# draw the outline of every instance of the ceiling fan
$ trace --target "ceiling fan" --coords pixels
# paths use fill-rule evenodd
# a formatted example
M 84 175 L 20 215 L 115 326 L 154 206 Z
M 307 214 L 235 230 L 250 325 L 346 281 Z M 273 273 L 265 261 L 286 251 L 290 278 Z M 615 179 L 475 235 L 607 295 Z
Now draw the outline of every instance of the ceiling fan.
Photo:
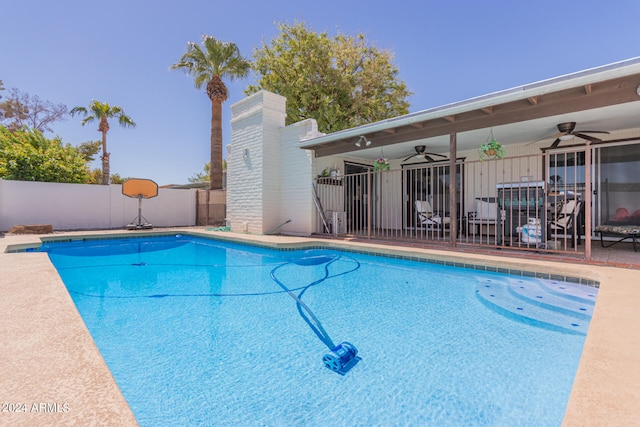
M 405 162 L 413 158 L 420 158 L 424 159 L 429 162 L 434 162 L 448 159 L 449 158 L 445 155 L 435 153 L 431 153 L 425 152 L 427 146 L 423 145 L 413 146 L 416 153 L 409 156 L 401 162 Z M 434 157 L 440 157 L 440 159 L 434 159 Z
M 555 140 L 549 148 L 553 149 L 557 147 L 561 141 L 569 140 L 576 137 L 594 142 L 601 142 L 602 140 L 596 137 L 586 134 L 590 133 L 601 134 L 608 134 L 610 133 L 607 131 L 587 130 L 575 131 L 576 122 L 565 122 L 557 125 L 558 131 L 560 131 L 552 136 Z

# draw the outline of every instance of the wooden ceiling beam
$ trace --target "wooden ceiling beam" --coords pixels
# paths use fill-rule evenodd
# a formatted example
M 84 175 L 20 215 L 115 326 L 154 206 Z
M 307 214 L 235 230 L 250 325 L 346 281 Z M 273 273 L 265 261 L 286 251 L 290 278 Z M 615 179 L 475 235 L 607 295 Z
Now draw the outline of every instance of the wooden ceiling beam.
M 491 106 L 487 107 L 481 108 L 481 111 L 485 113 L 486 114 L 492 114 L 493 112 L 493 106 Z

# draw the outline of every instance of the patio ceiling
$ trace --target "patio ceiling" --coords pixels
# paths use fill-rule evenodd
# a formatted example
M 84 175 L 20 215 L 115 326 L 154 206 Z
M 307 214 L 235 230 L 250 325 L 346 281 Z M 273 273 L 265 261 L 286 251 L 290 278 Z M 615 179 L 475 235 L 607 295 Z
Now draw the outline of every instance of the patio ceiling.
M 316 157 L 335 155 L 372 159 L 378 158 L 382 147 L 386 158 L 400 159 L 413 154 L 415 145 L 425 145 L 427 152 L 449 154 L 449 134 L 457 134 L 457 151 L 475 149 L 487 140 L 491 131 L 498 141 L 506 145 L 537 141 L 535 146 L 542 148 L 550 146 L 558 130 L 556 124 L 577 121 L 576 130 L 602 130 L 611 132 L 640 127 L 640 57 L 630 60 L 472 99 L 330 134 L 302 142 L 301 148 L 314 149 Z M 355 144 L 361 135 L 373 142 L 369 147 L 357 148 Z M 608 135 L 595 135 L 606 141 Z

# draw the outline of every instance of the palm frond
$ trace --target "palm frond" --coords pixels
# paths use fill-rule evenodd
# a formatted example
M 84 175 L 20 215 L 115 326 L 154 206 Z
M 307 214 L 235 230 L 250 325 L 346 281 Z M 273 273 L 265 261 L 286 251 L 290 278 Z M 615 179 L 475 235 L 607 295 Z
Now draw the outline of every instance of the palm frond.
M 173 70 L 180 69 L 194 78 L 194 86 L 199 89 L 208 84 L 216 76 L 223 78 L 227 78 L 231 81 L 237 78 L 243 78 L 247 76 L 251 68 L 251 63 L 241 56 L 239 49 L 234 43 L 220 41 L 213 37 L 208 35 L 202 35 L 202 47 L 192 42 L 188 42 L 187 49 L 178 62 L 169 68 Z
M 95 119 L 95 117 L 93 116 L 88 116 L 81 121 L 81 125 L 84 126 L 85 124 L 93 122 Z
M 129 117 L 125 115 L 123 111 L 121 111 L 121 113 L 118 118 L 119 122 L 119 124 L 123 127 L 136 127 L 136 123 Z
M 85 118 L 80 122 L 83 126 L 96 120 L 100 120 L 100 121 L 113 118 L 117 118 L 121 126 L 126 127 L 135 127 L 135 124 L 131 118 L 125 114 L 123 108 L 119 106 L 112 106 L 107 103 L 104 103 L 96 100 L 92 100 L 88 109 L 85 107 L 75 107 L 71 110 L 72 114 L 84 114 Z
M 79 106 L 72 108 L 70 111 L 71 116 L 75 116 L 77 114 L 82 114 L 86 115 L 87 113 L 87 109 L 84 107 Z

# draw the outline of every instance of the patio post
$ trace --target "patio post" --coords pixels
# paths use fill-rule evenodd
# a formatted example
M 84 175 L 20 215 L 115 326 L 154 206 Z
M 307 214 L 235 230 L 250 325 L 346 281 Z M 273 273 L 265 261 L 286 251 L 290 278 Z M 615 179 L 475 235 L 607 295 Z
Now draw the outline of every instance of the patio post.
M 371 222 L 372 214 L 371 216 L 372 198 L 372 186 L 371 171 L 368 167 L 367 172 L 367 238 L 371 240 Z
M 591 260 L 591 229 L 592 207 L 592 195 L 591 172 L 592 161 L 590 140 L 586 139 L 585 158 L 585 193 L 584 197 L 585 209 L 585 260 Z M 576 227 L 576 222 L 574 218 L 574 230 Z
M 450 196 L 449 201 L 450 223 L 450 245 L 453 249 L 456 245 L 457 231 L 458 220 L 457 222 L 457 190 L 456 186 L 457 180 L 457 170 L 456 166 L 457 160 L 457 133 L 451 133 L 450 136 L 449 171 L 450 182 L 449 183 L 449 190 Z M 442 224 L 443 228 L 444 224 Z

